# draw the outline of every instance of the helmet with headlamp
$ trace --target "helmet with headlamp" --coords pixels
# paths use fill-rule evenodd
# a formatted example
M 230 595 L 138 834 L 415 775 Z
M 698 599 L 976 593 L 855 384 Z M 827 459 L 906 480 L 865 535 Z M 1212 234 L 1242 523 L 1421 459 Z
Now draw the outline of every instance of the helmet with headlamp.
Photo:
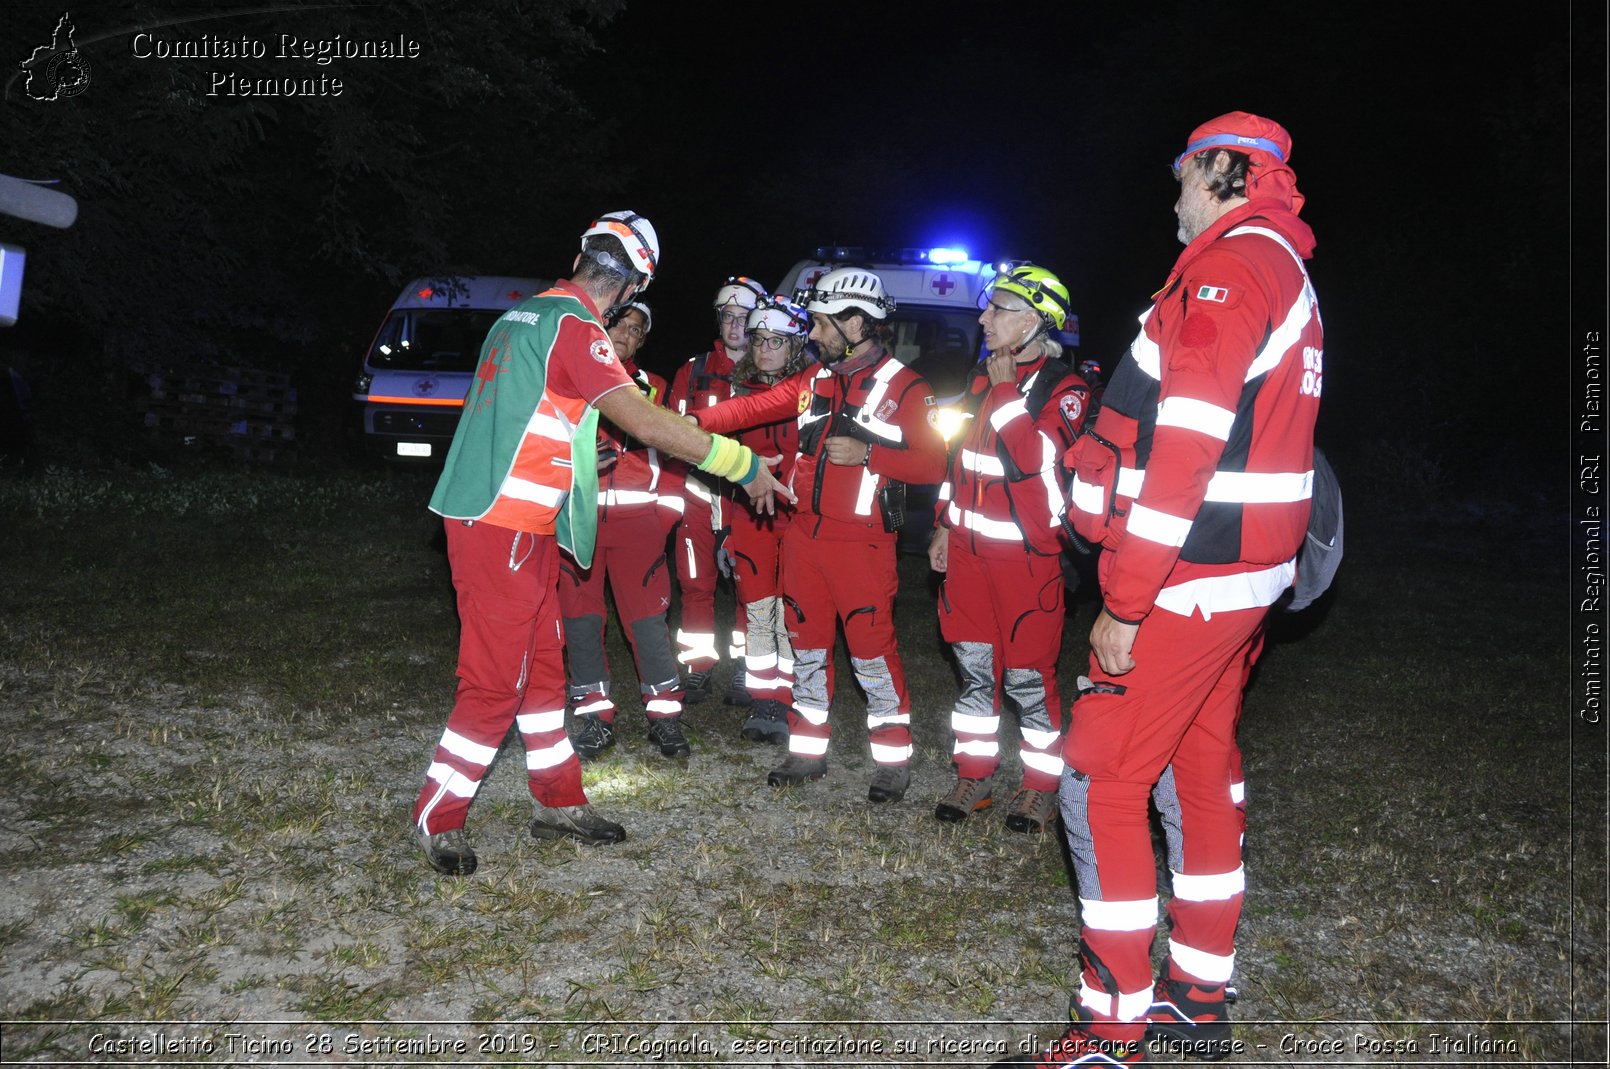
M 1031 308 L 1046 320 L 1048 329 L 1061 330 L 1070 312 L 1069 292 L 1059 278 L 1049 270 L 1027 261 L 1001 263 L 994 279 L 985 287 L 980 298 L 980 308 L 984 307 L 994 292 L 1011 293 L 1027 302 Z

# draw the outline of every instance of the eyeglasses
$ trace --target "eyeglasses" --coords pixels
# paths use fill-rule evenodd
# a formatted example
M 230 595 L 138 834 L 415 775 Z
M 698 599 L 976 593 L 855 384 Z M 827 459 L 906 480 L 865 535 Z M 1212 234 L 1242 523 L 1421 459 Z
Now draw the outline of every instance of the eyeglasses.
M 718 318 L 719 322 L 723 327 L 735 323 L 741 323 L 746 321 L 748 316 L 747 310 L 729 313 L 724 311 L 718 313 Z
M 640 342 L 646 337 L 647 331 L 641 327 L 636 325 L 628 325 L 621 328 L 626 335 L 635 340 Z
M 758 350 L 777 351 L 785 345 L 788 339 L 783 336 L 764 337 L 757 334 L 751 334 L 748 344 L 750 348 Z
M 1033 312 L 1033 308 L 1019 309 L 1015 309 L 1000 304 L 991 299 L 986 301 L 986 307 L 993 310 L 998 314 L 1010 314 L 1018 312 Z

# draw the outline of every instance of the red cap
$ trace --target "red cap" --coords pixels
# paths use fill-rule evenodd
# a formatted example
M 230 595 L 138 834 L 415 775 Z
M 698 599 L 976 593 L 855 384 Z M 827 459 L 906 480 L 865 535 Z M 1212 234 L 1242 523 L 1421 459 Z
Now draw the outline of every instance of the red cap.
M 1186 149 L 1173 161 L 1176 171 L 1188 158 L 1219 147 L 1244 153 L 1250 158 L 1247 197 L 1272 197 L 1286 201 L 1293 211 L 1299 211 L 1304 199 L 1296 189 L 1295 174 L 1288 165 L 1292 144 L 1290 134 L 1278 122 L 1246 112 L 1237 111 L 1224 114 L 1200 125 L 1191 132 Z

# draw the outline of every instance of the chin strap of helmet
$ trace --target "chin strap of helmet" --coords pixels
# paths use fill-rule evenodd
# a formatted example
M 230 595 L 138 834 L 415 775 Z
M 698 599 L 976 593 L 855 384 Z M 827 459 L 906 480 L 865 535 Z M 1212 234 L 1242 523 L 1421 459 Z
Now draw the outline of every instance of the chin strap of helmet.
M 843 350 L 835 362 L 849 358 L 855 347 L 862 342 L 851 343 L 842 328 L 841 324 L 836 317 L 829 315 L 824 317 L 832 326 L 833 330 L 838 334 L 843 344 Z
M 629 306 L 630 292 L 642 276 L 641 272 L 631 271 L 603 312 L 606 329 L 615 323 Z
M 1049 332 L 1050 324 L 1049 318 L 1042 314 L 1037 316 L 1037 327 L 1022 342 L 1010 350 L 1010 356 L 1016 357 L 1026 350 L 1029 345 L 1035 343 L 1043 335 Z

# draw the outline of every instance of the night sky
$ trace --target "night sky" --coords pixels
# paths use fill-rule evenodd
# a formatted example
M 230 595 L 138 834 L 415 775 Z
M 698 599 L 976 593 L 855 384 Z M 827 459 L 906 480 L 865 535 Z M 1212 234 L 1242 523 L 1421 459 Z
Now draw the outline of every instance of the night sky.
M 603 52 L 563 78 L 597 120 L 599 191 L 578 190 L 571 203 L 507 202 L 496 187 L 454 211 L 502 219 L 501 241 L 458 242 L 448 259 L 495 274 L 564 275 L 590 213 L 629 207 L 652 218 L 663 244 L 662 271 L 647 295 L 657 319 L 642 362 L 667 373 L 713 337 L 709 300 L 726 275 L 749 274 L 771 285 L 818 244 L 963 245 L 979 258 L 1029 258 L 1058 272 L 1070 288 L 1084 337 L 1080 355 L 1116 364 L 1150 295 L 1178 255 L 1169 164 L 1195 124 L 1229 110 L 1250 110 L 1283 122 L 1293 137 L 1292 161 L 1319 244 L 1311 267 L 1327 326 L 1327 395 L 1320 436 L 1384 435 L 1432 407 L 1465 452 L 1491 436 L 1493 387 L 1524 365 L 1539 404 L 1517 406 L 1509 384 L 1501 432 L 1565 405 L 1572 285 L 1577 314 L 1604 318 L 1604 8 L 1546 0 L 1491 18 L 1459 5 L 1225 3 L 744 5 L 716 8 L 638 0 L 593 33 Z M 97 45 L 92 89 L 69 106 L 103 106 L 117 93 L 158 93 L 170 67 L 129 62 L 125 42 Z M 295 177 L 258 165 L 219 195 L 295 221 L 301 200 Z M 386 287 L 370 276 L 342 288 L 324 333 L 371 333 L 384 311 Z M 455 131 L 467 168 L 497 144 L 499 117 L 475 112 Z M 419 10 L 381 8 L 374 25 L 430 37 Z M 9 137 L 0 147 L 0 172 L 33 176 L 29 146 Z M 97 4 L 72 13 L 87 28 L 172 13 L 152 8 L 119 17 Z M 252 33 L 311 23 L 313 7 L 254 19 Z M 420 105 L 390 93 L 363 106 L 416 113 Z M 31 1 L 27 26 L 49 25 L 58 9 Z
M 978 256 L 1034 258 L 1062 274 L 1073 292 L 1091 354 L 1120 352 L 1137 315 L 1177 254 L 1168 164 L 1195 124 L 1227 110 L 1249 110 L 1275 118 L 1293 133 L 1295 168 L 1320 245 L 1313 269 L 1327 308 L 1347 309 L 1343 279 L 1390 247 L 1424 259 L 1427 280 L 1451 277 L 1435 263 L 1442 230 L 1482 226 L 1491 214 L 1533 215 L 1562 282 L 1566 253 L 1560 203 L 1527 205 L 1474 161 L 1504 156 L 1499 130 L 1521 133 L 1540 170 L 1534 189 L 1564 194 L 1569 23 L 1565 4 L 1531 5 L 1527 19 L 1477 19 L 1442 5 L 1300 5 L 1167 3 L 1144 5 L 1037 5 L 1033 15 L 975 5 L 865 5 L 837 25 L 800 7 L 758 6 L 709 23 L 672 4 L 637 4 L 605 34 L 612 56 L 631 57 L 618 108 L 627 157 L 640 165 L 624 199 L 659 223 L 665 247 L 665 275 L 652 294 L 665 308 L 662 341 L 696 342 L 705 323 L 685 318 L 727 273 L 748 273 L 772 281 L 817 243 L 964 244 Z

